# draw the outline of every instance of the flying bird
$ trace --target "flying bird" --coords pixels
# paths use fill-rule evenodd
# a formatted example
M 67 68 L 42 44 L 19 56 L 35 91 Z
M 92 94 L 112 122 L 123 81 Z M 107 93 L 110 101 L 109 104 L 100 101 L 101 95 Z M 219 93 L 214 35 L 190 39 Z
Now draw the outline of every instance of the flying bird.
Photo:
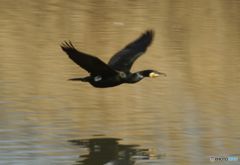
M 148 30 L 135 40 L 124 47 L 124 48 L 113 55 L 107 64 L 97 57 L 88 54 L 80 51 L 75 48 L 71 42 L 71 41 L 67 42 L 63 42 L 61 45 L 62 50 L 69 56 L 69 58 L 82 68 L 87 71 L 90 75 L 86 77 L 77 78 L 73 78 L 69 80 L 86 82 L 90 83 L 92 86 L 100 88 L 113 87 L 125 83 L 129 83 L 131 84 L 136 83 L 146 77 L 154 78 L 163 75 L 167 75 L 152 69 L 139 71 L 134 73 L 130 72 L 132 66 L 135 61 L 145 52 L 152 42 L 154 36 L 154 32 L 152 30 Z

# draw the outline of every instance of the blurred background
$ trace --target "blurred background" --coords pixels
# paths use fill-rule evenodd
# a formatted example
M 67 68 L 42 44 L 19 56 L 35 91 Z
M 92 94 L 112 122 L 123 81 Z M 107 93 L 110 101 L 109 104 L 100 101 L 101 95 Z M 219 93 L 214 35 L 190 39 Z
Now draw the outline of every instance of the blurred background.
M 240 0 L 158 0 L 136 0 L 132 1 L 124 0 L 74 0 L 70 1 L 58 0 L 44 0 L 40 1 L 26 0 L 0 0 L 0 51 L 0 164 L 8 165 L 47 165 L 86 164 L 91 165 L 112 164 L 130 165 L 161 164 L 173 165 L 182 164 L 212 164 L 208 157 L 212 156 L 221 157 L 240 153 L 239 147 L 240 143 L 240 73 Z M 68 81 L 69 78 L 86 76 L 87 72 L 81 69 L 69 59 L 65 53 L 60 49 L 61 42 L 70 40 L 80 50 L 97 56 L 107 62 L 113 54 L 135 39 L 147 29 L 153 29 L 155 33 L 155 38 L 150 48 L 134 65 L 132 71 L 147 69 L 156 69 L 169 75 L 155 79 L 146 79 L 134 85 L 126 84 L 112 88 L 102 89 L 95 88 L 86 83 Z M 226 160 L 221 164 L 228 164 Z M 231 162 L 232 165 L 239 162 Z

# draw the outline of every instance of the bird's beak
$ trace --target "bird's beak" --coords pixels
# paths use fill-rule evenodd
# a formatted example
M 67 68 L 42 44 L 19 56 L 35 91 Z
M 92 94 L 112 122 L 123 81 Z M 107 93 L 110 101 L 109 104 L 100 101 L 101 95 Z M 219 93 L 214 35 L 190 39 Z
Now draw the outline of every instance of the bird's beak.
M 149 75 L 150 78 L 155 78 L 160 76 L 161 75 L 168 76 L 164 73 L 158 72 L 151 72 Z

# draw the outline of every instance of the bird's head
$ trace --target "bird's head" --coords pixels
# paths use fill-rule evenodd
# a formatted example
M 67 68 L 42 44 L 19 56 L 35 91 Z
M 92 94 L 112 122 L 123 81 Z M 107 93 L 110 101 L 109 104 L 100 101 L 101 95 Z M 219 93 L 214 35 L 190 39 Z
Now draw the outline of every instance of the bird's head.
M 161 76 L 159 75 L 168 76 L 164 73 L 153 70 L 144 70 L 143 72 L 142 70 L 140 74 L 145 77 L 155 78 Z

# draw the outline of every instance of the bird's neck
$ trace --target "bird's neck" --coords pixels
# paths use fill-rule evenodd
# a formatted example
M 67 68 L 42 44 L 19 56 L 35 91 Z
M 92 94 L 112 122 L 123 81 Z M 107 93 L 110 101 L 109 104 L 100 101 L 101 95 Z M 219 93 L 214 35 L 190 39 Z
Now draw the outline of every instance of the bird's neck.
M 129 78 L 127 83 L 135 83 L 141 80 L 145 77 L 141 72 L 140 70 L 140 72 L 136 72 L 128 76 L 131 76 L 131 78 Z

